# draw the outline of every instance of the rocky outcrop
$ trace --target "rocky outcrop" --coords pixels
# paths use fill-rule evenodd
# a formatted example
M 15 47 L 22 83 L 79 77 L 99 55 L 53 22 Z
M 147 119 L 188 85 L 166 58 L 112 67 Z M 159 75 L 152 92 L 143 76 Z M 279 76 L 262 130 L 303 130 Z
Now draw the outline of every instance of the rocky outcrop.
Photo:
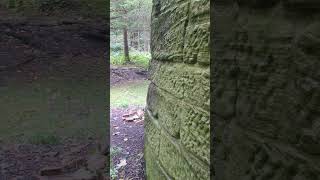
M 153 5 L 152 22 L 152 60 L 150 70 L 150 78 L 151 82 L 148 93 L 145 124 L 145 151 L 147 178 L 150 180 L 155 179 L 209 179 L 209 163 L 210 153 L 209 149 L 210 133 L 209 119 L 210 99 L 210 85 L 209 30 L 210 23 L 209 12 L 209 0 L 195 1 L 167 1 L 155 0 Z
M 215 137 L 213 145 L 214 157 L 212 164 L 214 168 L 214 180 L 264 180 L 320 180 L 320 96 L 320 53 L 320 28 L 319 15 L 320 5 L 319 1 L 311 0 L 273 0 L 269 1 L 257 0 L 229 1 L 215 1 L 213 12 L 214 23 L 212 55 L 213 59 L 212 95 L 214 100 L 212 104 L 213 112 L 212 120 L 215 125 L 213 130 Z

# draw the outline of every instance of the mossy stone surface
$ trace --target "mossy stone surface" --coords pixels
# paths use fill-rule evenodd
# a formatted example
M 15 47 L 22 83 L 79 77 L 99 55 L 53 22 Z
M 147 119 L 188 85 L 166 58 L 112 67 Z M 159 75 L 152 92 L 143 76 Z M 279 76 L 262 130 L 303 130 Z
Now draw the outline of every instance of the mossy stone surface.
M 145 122 L 146 125 L 145 134 L 146 139 L 145 150 L 147 178 L 151 180 L 159 178 L 159 172 L 163 175 L 163 179 L 182 179 L 191 180 L 195 179 L 204 180 L 209 179 L 209 167 L 210 151 L 209 147 L 210 133 L 210 117 L 209 113 L 210 107 L 210 65 L 209 42 L 210 33 L 209 29 L 210 25 L 209 0 L 167 1 L 154 0 L 152 19 L 152 58 L 149 78 L 151 81 L 149 88 L 147 102 L 147 110 Z

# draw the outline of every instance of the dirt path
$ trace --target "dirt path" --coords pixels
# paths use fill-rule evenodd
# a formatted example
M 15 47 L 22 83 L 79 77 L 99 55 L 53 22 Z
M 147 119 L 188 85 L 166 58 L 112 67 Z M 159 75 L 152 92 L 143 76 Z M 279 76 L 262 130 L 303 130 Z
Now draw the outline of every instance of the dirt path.
M 143 115 L 139 114 L 136 120 L 128 121 L 127 122 L 128 118 L 124 119 L 124 115 L 131 115 L 143 111 L 144 107 L 140 106 L 132 106 L 132 105 L 127 108 L 115 108 L 111 109 L 110 120 L 111 150 L 111 154 L 115 154 L 112 157 L 112 162 L 114 166 L 110 171 L 116 171 L 110 173 L 114 175 L 113 179 L 136 180 L 145 180 L 145 174 L 144 155 L 143 151 L 144 147 L 144 121 Z M 111 87 L 116 86 L 121 84 L 121 86 L 134 82 L 138 82 L 147 78 L 147 71 L 137 68 L 132 68 L 111 67 Z
M 121 162 L 125 160 L 126 164 L 121 167 L 117 169 L 117 173 L 118 177 L 115 179 L 145 179 L 143 150 L 144 146 L 144 128 L 143 121 L 129 122 L 123 121 L 122 116 L 130 111 L 135 111 L 138 109 L 142 109 L 142 107 L 131 107 L 126 109 L 120 108 L 112 109 L 111 114 L 111 146 L 115 148 L 114 150 L 118 151 L 113 158 L 113 162 L 117 167 Z

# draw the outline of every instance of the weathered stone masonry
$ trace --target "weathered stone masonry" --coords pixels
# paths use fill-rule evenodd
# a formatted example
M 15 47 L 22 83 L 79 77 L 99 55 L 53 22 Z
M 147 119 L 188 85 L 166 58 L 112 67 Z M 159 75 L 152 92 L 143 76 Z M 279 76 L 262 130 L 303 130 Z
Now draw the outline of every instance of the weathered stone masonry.
M 215 26 L 212 38 L 213 74 L 212 81 L 213 85 L 212 94 L 214 101 L 212 102 L 213 114 L 212 119 L 215 125 L 213 129 L 215 136 L 213 147 L 214 153 L 214 159 L 212 163 L 215 172 L 214 180 L 320 180 L 320 0 L 224 0 L 217 0 L 214 4 L 213 14 Z
M 153 0 L 152 28 L 152 60 L 150 70 L 150 78 L 151 82 L 148 95 L 147 102 L 145 126 L 146 135 L 145 140 L 145 152 L 147 177 L 149 180 L 156 179 L 187 179 L 209 179 L 210 137 L 209 115 L 210 103 L 210 80 L 209 33 L 210 20 L 209 16 L 210 0 Z

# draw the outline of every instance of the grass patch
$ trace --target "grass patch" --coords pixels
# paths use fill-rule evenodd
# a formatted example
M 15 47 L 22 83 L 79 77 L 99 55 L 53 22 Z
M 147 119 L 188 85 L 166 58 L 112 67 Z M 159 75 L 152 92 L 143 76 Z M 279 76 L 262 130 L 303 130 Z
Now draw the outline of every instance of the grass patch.
M 61 143 L 61 141 L 60 137 L 56 136 L 55 134 L 47 133 L 37 133 L 35 134 L 30 137 L 29 136 L 28 142 L 32 144 L 41 145 L 56 145 Z
M 0 88 L 0 93 L 4 95 L 0 100 L 0 112 L 1 116 L 0 123 L 0 136 L 6 142 L 16 141 L 21 142 L 29 141 L 29 137 L 33 143 L 53 143 L 57 142 L 57 138 L 49 134 L 34 134 L 34 132 L 54 132 L 58 137 L 82 139 L 88 137 L 94 137 L 101 138 L 105 137 L 106 122 L 105 115 L 106 101 L 102 98 L 105 94 L 105 84 L 98 82 L 76 81 L 74 82 L 62 80 L 49 80 L 45 79 L 29 84 L 24 84 L 12 81 L 9 85 Z
M 118 175 L 118 170 L 117 170 L 113 161 L 113 158 L 119 154 L 121 153 L 122 149 L 123 148 L 117 147 L 111 147 L 110 152 L 111 157 L 110 160 L 110 176 L 112 180 L 116 179 Z
M 110 100 L 111 108 L 119 107 L 126 108 L 130 105 L 145 106 L 149 82 L 150 81 L 137 81 L 119 85 L 114 87 L 111 87 L 110 94 Z
M 141 52 L 137 52 L 133 51 L 134 52 L 130 52 L 130 62 L 137 66 L 141 67 L 145 69 L 147 69 L 149 66 L 149 64 L 151 57 L 150 53 Z M 117 66 L 126 64 L 125 63 L 124 53 L 117 53 L 113 52 L 112 54 L 111 52 L 110 60 L 112 65 L 117 65 Z

